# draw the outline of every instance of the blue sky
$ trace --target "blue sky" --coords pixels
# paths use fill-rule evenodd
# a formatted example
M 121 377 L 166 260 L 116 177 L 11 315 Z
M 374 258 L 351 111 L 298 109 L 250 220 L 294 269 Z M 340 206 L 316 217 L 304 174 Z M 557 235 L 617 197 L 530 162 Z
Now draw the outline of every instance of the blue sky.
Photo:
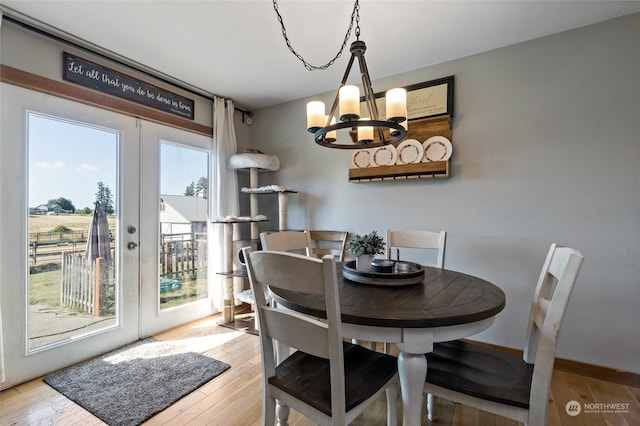
M 205 151 L 191 148 L 187 149 L 183 146 L 167 143 L 161 144 L 161 193 L 168 195 L 183 195 L 187 186 L 192 182 L 197 184 L 199 177 L 208 176 L 208 153 Z
M 118 194 L 116 169 L 118 157 L 119 135 L 116 131 L 88 126 L 31 113 L 29 119 L 29 207 L 45 204 L 51 199 L 62 197 L 69 199 L 78 210 L 87 207 L 92 208 L 98 188 L 97 183 L 104 182 L 111 190 L 113 198 L 117 199 Z M 198 180 L 202 176 L 207 175 L 208 156 L 204 151 L 189 149 L 175 145 L 162 144 L 161 185 L 163 194 L 182 195 L 189 184 Z

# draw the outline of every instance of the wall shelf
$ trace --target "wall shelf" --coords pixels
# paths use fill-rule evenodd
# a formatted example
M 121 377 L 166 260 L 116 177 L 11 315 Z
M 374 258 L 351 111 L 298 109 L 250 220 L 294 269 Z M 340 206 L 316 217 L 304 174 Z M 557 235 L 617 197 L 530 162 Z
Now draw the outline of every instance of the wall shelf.
M 444 178 L 450 178 L 451 160 L 446 161 L 437 161 L 374 167 L 353 168 L 349 169 L 348 181 L 351 183 L 363 183 L 387 181 Z M 450 140 L 452 135 L 451 122 L 451 117 L 447 115 L 443 116 L 422 119 L 409 122 L 409 129 L 405 139 L 415 139 L 422 143 L 429 138 L 433 136 L 443 136 Z M 393 144 L 397 147 L 402 141 Z
M 430 162 L 389 166 L 349 169 L 349 182 L 354 183 L 379 182 L 379 181 L 400 180 L 425 179 L 436 178 L 448 178 L 450 175 L 450 161 L 439 161 L 435 162 Z

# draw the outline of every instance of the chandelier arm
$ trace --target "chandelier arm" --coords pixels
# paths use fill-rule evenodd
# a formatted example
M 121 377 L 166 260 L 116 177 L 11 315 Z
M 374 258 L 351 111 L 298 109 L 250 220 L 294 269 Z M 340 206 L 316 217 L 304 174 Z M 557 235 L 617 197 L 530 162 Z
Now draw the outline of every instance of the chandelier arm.
M 365 96 L 366 103 L 372 120 L 379 121 L 379 114 L 376 102 L 375 101 L 375 96 L 369 74 L 368 69 L 364 55 L 364 50 L 360 51 L 357 51 L 358 59 Z M 378 136 L 381 141 L 385 140 L 382 127 L 377 126 Z
M 348 79 L 355 57 L 356 56 L 352 55 L 349 61 L 345 72 L 341 82 L 336 93 L 336 96 L 329 114 L 327 117 L 327 121 L 324 125 L 329 125 L 332 118 L 333 118 L 338 106 L 339 100 L 339 93 L 340 89 L 345 85 Z
M 375 102 L 375 94 L 374 94 L 364 55 L 358 55 L 361 76 L 365 93 L 364 95 L 367 102 L 368 108 L 373 120 L 379 120 L 379 115 L 376 103 Z

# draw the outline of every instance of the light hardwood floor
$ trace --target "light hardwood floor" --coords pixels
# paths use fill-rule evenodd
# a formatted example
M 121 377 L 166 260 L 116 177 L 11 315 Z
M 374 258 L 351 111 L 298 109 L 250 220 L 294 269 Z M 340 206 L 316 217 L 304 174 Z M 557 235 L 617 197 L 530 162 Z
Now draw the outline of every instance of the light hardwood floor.
M 230 369 L 147 421 L 144 425 L 261 425 L 261 375 L 259 342 L 256 336 L 219 326 L 220 317 L 216 316 L 198 321 L 157 335 L 158 339 L 189 344 L 192 350 L 206 354 L 230 364 Z M 548 426 L 640 425 L 640 388 L 619 384 L 561 371 L 555 371 L 550 396 Z M 101 421 L 45 384 L 40 378 L 0 392 L 0 425 L 104 425 Z M 474 425 L 511 426 L 520 423 L 439 399 L 439 418 L 435 425 Z M 565 413 L 565 405 L 572 399 L 582 404 L 589 403 L 601 404 L 612 403 L 629 404 L 625 413 L 582 413 L 574 418 Z M 386 425 L 386 401 L 383 397 L 354 421 L 353 425 Z M 314 424 L 292 410 L 289 423 L 293 426 L 304 426 Z M 423 413 L 423 425 L 430 425 Z M 401 420 L 401 404 L 396 409 Z

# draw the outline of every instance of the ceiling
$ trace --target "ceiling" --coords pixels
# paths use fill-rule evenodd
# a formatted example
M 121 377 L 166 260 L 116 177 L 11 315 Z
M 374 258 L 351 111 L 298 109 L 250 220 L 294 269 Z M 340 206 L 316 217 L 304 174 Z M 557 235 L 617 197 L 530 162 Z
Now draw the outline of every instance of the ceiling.
M 325 92 L 335 92 L 345 70 L 349 55 L 348 44 L 356 39 L 352 33 L 344 53 L 327 71 L 307 71 L 299 60 L 287 49 L 271 0 L 197 1 L 1 1 L 6 15 L 23 14 L 197 88 L 206 93 L 232 98 L 237 106 L 252 110 Z M 478 53 L 640 11 L 640 1 L 398 1 L 360 0 L 361 39 L 367 43 L 366 61 L 376 90 L 386 90 L 375 86 L 376 79 Z M 321 65 L 329 61 L 338 51 L 348 27 L 353 5 L 352 0 L 332 1 L 279 0 L 278 7 L 293 47 L 312 64 Z

